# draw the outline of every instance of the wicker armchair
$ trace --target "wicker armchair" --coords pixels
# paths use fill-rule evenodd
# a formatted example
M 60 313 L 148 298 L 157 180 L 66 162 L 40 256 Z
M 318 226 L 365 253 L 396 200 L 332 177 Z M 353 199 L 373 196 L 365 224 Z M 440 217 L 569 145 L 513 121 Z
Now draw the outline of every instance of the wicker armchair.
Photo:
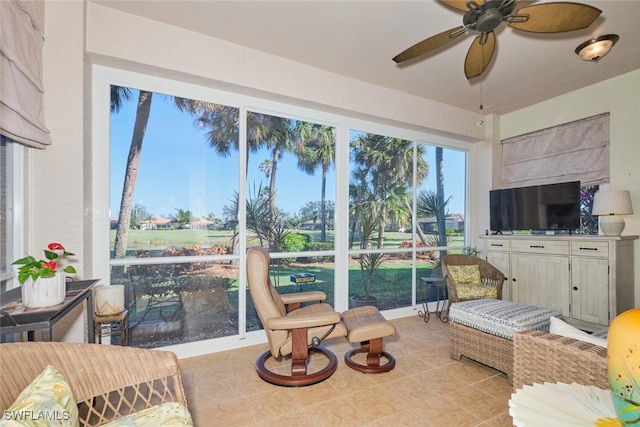
M 172 352 L 93 344 L 82 344 L 59 342 L 22 342 L 16 343 L 0 344 L 0 414 L 10 407 L 20 393 L 47 365 L 51 365 L 65 377 L 70 386 L 79 409 L 80 426 L 94 426 L 167 402 L 187 403 L 180 370 L 176 356 Z
M 603 389 L 609 389 L 607 357 L 607 349 L 593 344 L 558 335 L 537 331 L 524 331 L 513 334 L 514 350 L 514 362 L 513 385 L 515 389 L 536 383 L 553 382 L 576 383 L 596 386 Z
M 459 297 L 456 287 L 456 283 L 453 278 L 448 268 L 450 266 L 458 266 L 477 265 L 480 271 L 481 283 L 484 286 L 492 287 L 497 289 L 497 299 L 502 299 L 502 289 L 505 278 L 504 274 L 495 267 L 482 259 L 478 257 L 470 255 L 454 254 L 444 255 L 442 263 L 442 272 L 447 284 L 448 291 L 449 303 L 464 301 L 466 299 Z

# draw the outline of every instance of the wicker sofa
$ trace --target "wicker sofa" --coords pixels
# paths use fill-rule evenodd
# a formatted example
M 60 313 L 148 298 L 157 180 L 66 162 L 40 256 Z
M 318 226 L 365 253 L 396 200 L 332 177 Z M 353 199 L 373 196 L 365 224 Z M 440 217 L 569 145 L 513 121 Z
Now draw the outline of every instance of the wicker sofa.
M 63 375 L 70 387 L 78 407 L 79 426 L 97 426 L 169 402 L 175 402 L 186 407 L 187 403 L 180 370 L 176 356 L 171 352 L 94 344 L 84 344 L 53 342 L 23 342 L 19 343 L 0 344 L 0 414 L 8 409 L 20 394 L 49 364 Z
M 550 382 L 579 383 L 585 385 L 593 385 L 603 389 L 609 389 L 609 384 L 607 370 L 607 350 L 603 347 L 554 334 L 531 330 L 515 333 L 513 337 L 514 346 L 513 381 L 514 390 L 522 387 L 527 384 Z

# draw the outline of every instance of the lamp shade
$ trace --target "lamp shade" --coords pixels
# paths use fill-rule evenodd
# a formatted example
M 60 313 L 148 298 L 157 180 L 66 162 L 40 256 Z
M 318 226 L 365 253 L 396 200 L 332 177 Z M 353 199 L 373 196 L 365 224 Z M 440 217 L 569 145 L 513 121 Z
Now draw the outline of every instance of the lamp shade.
M 625 215 L 632 214 L 633 212 L 630 195 L 629 191 L 623 190 L 612 190 L 610 191 L 599 191 L 595 194 L 592 212 L 592 215 L 596 216 L 613 215 Z

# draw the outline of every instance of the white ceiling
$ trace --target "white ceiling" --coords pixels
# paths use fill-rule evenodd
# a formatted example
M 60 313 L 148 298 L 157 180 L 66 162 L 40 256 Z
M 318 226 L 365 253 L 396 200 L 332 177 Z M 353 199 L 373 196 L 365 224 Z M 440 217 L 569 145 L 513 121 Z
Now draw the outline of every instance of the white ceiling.
M 280 1 L 90 0 L 129 13 L 184 28 L 342 75 L 478 112 L 482 100 L 483 112 L 503 114 L 600 81 L 640 68 L 640 0 L 587 0 L 583 2 L 601 9 L 603 13 L 588 29 L 558 34 L 533 34 L 514 30 L 503 23 L 497 30 L 496 52 L 492 63 L 482 77 L 467 81 L 463 69 L 466 52 L 477 33 L 471 32 L 456 39 L 438 52 L 398 66 L 391 58 L 408 47 L 428 37 L 462 24 L 462 14 L 432 0 L 412 1 L 308 1 L 300 0 Z M 574 53 L 575 47 L 591 37 L 611 33 L 619 34 L 620 39 L 609 54 L 597 63 L 584 62 Z M 549 2 L 521 0 L 520 5 Z

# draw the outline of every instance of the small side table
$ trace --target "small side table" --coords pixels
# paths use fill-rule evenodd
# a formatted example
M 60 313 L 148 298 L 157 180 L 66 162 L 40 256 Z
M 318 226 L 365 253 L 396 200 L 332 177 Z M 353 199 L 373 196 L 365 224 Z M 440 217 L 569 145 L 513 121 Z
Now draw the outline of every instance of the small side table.
M 428 296 L 430 288 L 435 287 L 436 289 L 436 309 L 434 313 L 438 319 L 440 319 L 443 323 L 447 323 L 449 319 L 446 313 L 447 311 L 447 301 L 442 301 L 442 307 L 440 307 L 441 301 L 446 295 L 446 284 L 443 277 L 429 276 L 425 276 L 420 278 L 425 287 L 425 296 L 423 302 L 424 311 L 419 311 L 418 313 L 423 319 L 425 323 L 428 322 L 431 314 L 428 307 Z
M 86 300 L 87 332 L 88 343 L 94 343 L 94 329 L 90 321 L 93 311 L 92 287 L 99 282 L 99 279 L 66 282 L 66 298 L 60 305 L 38 308 L 25 308 L 21 299 L 21 290 L 19 286 L 4 293 L 0 294 L 0 342 L 5 342 L 5 335 L 26 332 L 29 341 L 36 341 L 36 331 L 41 330 L 42 341 L 52 341 L 52 327 L 77 306 Z
M 102 337 L 107 336 L 112 336 L 115 334 L 120 333 L 120 345 L 124 346 L 128 346 L 128 310 L 124 310 L 123 312 L 111 315 L 100 315 L 94 314 L 93 319 L 94 322 L 95 336 L 96 343 L 100 344 L 102 341 Z

